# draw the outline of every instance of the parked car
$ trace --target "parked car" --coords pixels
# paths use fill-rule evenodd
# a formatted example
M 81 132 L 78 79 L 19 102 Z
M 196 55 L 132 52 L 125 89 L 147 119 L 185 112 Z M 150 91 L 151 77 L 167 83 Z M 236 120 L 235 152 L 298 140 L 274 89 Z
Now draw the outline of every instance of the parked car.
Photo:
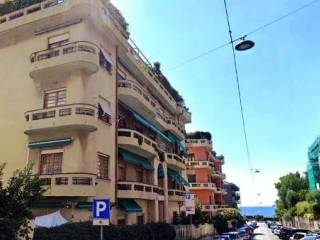
M 229 235 L 217 235 L 213 236 L 212 240 L 231 240 L 231 239 Z
M 308 235 L 304 237 L 300 240 L 316 240 L 320 239 L 319 235 Z
M 240 237 L 242 237 L 244 239 L 250 239 L 253 234 L 253 229 L 248 226 L 244 226 L 242 227 L 238 229 L 237 228 L 237 232 L 239 232 Z
M 242 239 L 239 234 L 238 232 L 228 232 L 221 234 L 224 235 L 228 235 L 229 236 L 231 240 L 241 240 Z
M 301 239 L 306 236 L 307 236 L 307 233 L 303 232 L 297 232 L 295 233 L 289 238 L 290 240 Z
M 309 230 L 303 229 L 293 229 L 285 227 L 282 227 L 280 230 L 279 238 L 285 240 L 289 240 L 292 235 L 298 232 L 307 233 L 309 233 Z

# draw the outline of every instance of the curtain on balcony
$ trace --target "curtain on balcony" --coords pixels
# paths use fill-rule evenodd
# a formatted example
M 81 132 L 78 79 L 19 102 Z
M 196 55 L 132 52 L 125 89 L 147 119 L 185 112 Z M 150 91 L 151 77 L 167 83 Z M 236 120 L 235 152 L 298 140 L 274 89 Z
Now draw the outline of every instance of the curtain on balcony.
M 188 154 L 184 146 L 181 142 L 180 139 L 170 132 L 168 132 L 168 137 L 171 141 L 176 143 L 179 148 L 180 154 L 180 155 L 184 155 L 182 156 L 186 157 L 188 156 Z
M 67 145 L 71 143 L 72 141 L 72 139 L 70 138 L 66 138 L 64 139 L 48 140 L 46 141 L 32 142 L 28 144 L 28 147 L 31 149 L 37 149 L 50 147 L 54 147 Z
M 120 199 L 122 198 L 118 199 L 119 206 L 126 212 L 129 213 L 138 213 L 143 211 L 142 209 L 135 200 L 131 199 Z
M 178 171 L 168 168 L 167 170 L 168 176 L 173 181 L 174 181 L 179 184 L 188 186 L 189 185 L 188 181 L 183 178 Z
M 120 148 L 119 151 L 119 155 L 123 161 L 129 164 L 134 165 L 147 171 L 152 171 L 153 169 L 153 168 L 149 160 L 148 159 L 143 157 L 136 154 Z
M 162 133 L 161 130 L 156 127 L 151 123 L 140 115 L 134 111 L 132 110 L 130 110 L 132 113 L 135 119 L 136 120 L 152 131 L 159 135 L 161 138 L 170 144 L 174 143 L 172 141 L 172 140 Z

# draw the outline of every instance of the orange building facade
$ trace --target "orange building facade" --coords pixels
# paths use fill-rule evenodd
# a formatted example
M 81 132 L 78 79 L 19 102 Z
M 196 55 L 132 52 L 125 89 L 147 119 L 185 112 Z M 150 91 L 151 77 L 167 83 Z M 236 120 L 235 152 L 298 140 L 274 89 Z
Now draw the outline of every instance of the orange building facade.
M 223 180 L 225 179 L 225 175 L 222 171 L 222 166 L 224 163 L 224 155 L 217 156 L 215 151 L 213 151 L 211 139 L 202 138 L 200 139 L 190 139 L 186 139 L 186 146 L 188 151 L 187 174 L 190 187 L 189 189 L 191 193 L 195 194 L 196 196 L 198 206 L 200 206 L 202 211 L 212 215 L 219 209 L 224 207 L 224 195 L 226 192 L 223 188 Z

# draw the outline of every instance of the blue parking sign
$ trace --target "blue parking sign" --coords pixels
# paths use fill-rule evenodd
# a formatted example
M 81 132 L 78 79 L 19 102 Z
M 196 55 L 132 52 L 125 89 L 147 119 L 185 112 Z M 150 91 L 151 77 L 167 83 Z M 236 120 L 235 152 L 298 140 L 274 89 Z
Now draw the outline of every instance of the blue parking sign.
M 93 216 L 93 224 L 96 225 L 107 225 L 109 224 L 110 214 L 110 209 L 111 205 L 110 203 L 110 199 L 94 199 L 93 202 L 93 210 L 92 208 Z

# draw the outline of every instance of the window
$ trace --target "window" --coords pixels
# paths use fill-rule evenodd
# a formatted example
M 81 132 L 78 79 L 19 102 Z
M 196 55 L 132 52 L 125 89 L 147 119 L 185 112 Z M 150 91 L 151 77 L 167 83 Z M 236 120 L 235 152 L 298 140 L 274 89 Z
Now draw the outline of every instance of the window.
M 62 151 L 57 153 L 41 154 L 40 165 L 40 175 L 45 175 L 58 174 L 62 173 L 62 163 L 63 155 Z
M 117 72 L 117 80 L 119 81 L 126 80 L 126 73 L 124 72 L 120 69 L 118 69 Z
M 98 178 L 103 179 L 108 179 L 109 177 L 109 158 L 111 158 L 107 155 L 102 154 L 98 154 L 98 174 L 97 172 Z
M 49 91 L 45 93 L 44 98 L 44 108 L 56 107 L 65 105 L 66 103 L 66 89 L 61 89 L 59 90 Z
M 111 109 L 110 102 L 107 101 L 101 98 L 99 99 L 98 110 L 98 118 L 104 122 L 106 123 L 111 124 Z
M 121 181 L 126 181 L 126 167 L 125 163 L 119 160 L 118 169 L 118 180 Z
M 144 215 L 140 215 L 138 216 L 137 217 L 137 223 L 138 225 L 143 224 L 144 224 Z
M 58 47 L 69 42 L 69 33 L 66 33 L 62 34 L 54 36 L 48 38 L 48 47 L 49 49 L 52 48 Z
M 143 170 L 139 169 L 137 169 L 136 172 L 137 182 L 143 183 L 143 179 L 144 181 L 143 176 Z
M 126 224 L 126 219 L 124 218 L 122 219 L 118 219 L 117 221 L 117 225 L 120 226 L 125 226 Z

